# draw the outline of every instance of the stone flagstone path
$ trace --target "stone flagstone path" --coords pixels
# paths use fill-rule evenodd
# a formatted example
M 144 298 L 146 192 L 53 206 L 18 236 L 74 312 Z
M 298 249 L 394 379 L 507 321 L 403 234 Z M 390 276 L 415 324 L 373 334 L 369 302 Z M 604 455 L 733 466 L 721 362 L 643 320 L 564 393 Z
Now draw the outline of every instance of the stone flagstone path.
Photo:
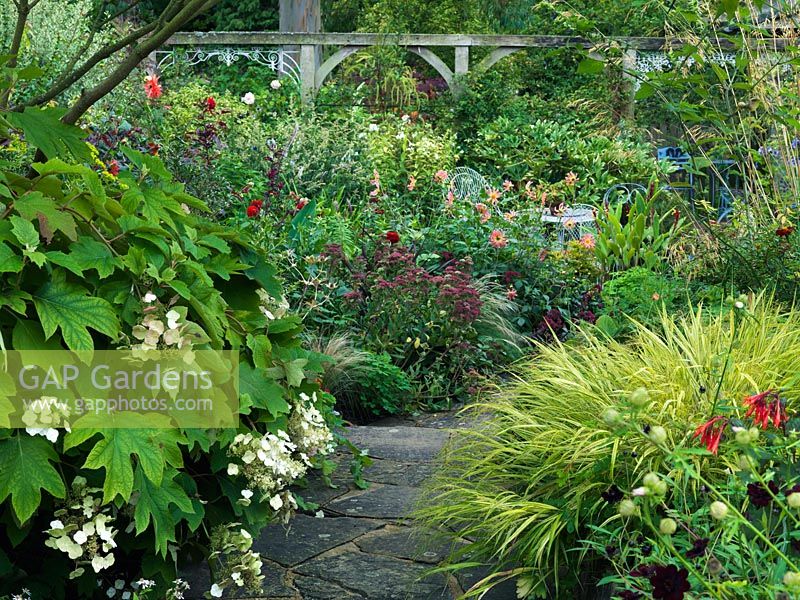
M 344 462 L 333 476 L 335 490 L 312 478 L 309 488 L 299 491 L 306 500 L 320 505 L 324 518 L 298 514 L 287 527 L 277 524 L 268 527 L 252 547 L 263 557 L 265 578 L 263 592 L 257 596 L 242 594 L 227 597 L 278 600 L 453 600 L 489 572 L 481 569 L 460 573 L 457 577 L 427 573 L 444 559 L 450 549 L 407 521 L 408 514 L 419 497 L 420 487 L 433 470 L 435 458 L 448 439 L 450 429 L 468 425 L 451 412 L 404 419 L 389 419 L 367 426 L 352 427 L 347 430 L 348 438 L 372 457 L 373 464 L 365 469 L 364 477 L 371 485 L 364 491 L 353 486 L 347 467 L 347 454 L 339 455 Z M 196 593 L 210 588 L 207 568 L 198 567 L 184 575 Z M 514 600 L 516 596 L 514 584 L 500 585 L 485 596 L 483 600 Z

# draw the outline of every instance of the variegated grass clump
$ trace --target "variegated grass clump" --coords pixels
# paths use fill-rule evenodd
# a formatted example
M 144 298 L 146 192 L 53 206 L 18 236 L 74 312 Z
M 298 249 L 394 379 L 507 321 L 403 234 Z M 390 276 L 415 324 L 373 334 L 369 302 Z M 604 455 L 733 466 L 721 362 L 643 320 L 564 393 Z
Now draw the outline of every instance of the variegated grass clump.
M 634 322 L 634 334 L 624 342 L 612 340 L 587 326 L 571 344 L 538 345 L 536 357 L 516 368 L 511 379 L 475 408 L 478 426 L 456 432 L 417 514 L 427 525 L 457 531 L 459 537 L 472 540 L 453 557 L 453 566 L 478 561 L 498 563 L 505 574 L 488 579 L 474 588 L 475 592 L 512 575 L 524 574 L 527 587 L 559 596 L 567 582 L 577 582 L 591 559 L 580 540 L 590 536 L 589 524 L 600 526 L 616 514 L 617 507 L 600 496 L 613 485 L 629 490 L 649 471 L 668 473 L 663 453 L 640 431 L 655 427 L 668 446 L 698 446 L 691 436 L 696 426 L 706 421 L 713 409 L 730 406 L 758 390 L 775 389 L 794 402 L 800 390 L 800 310 L 785 309 L 763 296 L 730 304 L 730 310 L 713 316 L 701 307 L 677 319 L 665 313 L 653 330 Z M 613 413 L 629 416 L 629 434 L 619 435 Z M 703 453 L 695 459 L 709 477 L 715 477 Z M 669 473 L 673 480 L 681 480 L 680 473 Z M 643 403 L 640 391 L 647 390 Z

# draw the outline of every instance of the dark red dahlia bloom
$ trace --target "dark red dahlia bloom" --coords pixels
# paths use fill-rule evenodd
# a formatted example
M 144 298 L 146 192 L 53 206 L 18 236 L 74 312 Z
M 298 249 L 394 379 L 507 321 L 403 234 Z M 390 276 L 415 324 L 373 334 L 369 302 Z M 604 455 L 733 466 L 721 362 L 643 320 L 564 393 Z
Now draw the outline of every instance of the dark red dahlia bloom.
M 743 400 L 743 404 L 748 407 L 747 417 L 753 417 L 755 423 L 763 429 L 767 429 L 771 420 L 776 429 L 787 419 L 784 405 L 776 391 L 772 390 L 767 391 L 747 397 Z
M 766 508 L 772 503 L 773 497 L 779 493 L 779 488 L 776 482 L 770 480 L 766 487 L 759 483 L 750 483 L 747 487 L 747 493 L 751 503 L 756 507 L 761 508 Z
M 716 416 L 700 426 L 696 429 L 693 437 L 700 437 L 702 442 L 710 453 L 716 454 L 723 434 L 729 421 L 727 417 L 720 416 Z
M 678 569 L 675 565 L 657 566 L 655 572 L 649 579 L 653 589 L 652 594 L 654 599 L 661 600 L 682 600 L 686 592 L 690 590 L 691 586 L 688 581 L 688 573 L 686 569 Z
M 632 577 L 642 577 L 649 578 L 654 575 L 656 571 L 656 567 L 653 565 L 646 565 L 642 564 L 631 570 L 630 575 Z
M 247 216 L 250 218 L 254 218 L 258 216 L 259 213 L 259 209 L 257 205 L 251 204 L 247 209 Z
M 793 233 L 795 229 L 793 226 L 787 226 L 785 227 L 781 227 L 777 229 L 775 233 L 779 237 L 787 237 Z
M 699 538 L 694 541 L 691 549 L 686 552 L 686 557 L 691 559 L 698 558 L 705 555 L 706 550 L 709 542 L 709 538 Z
M 260 210 L 263 206 L 263 200 L 257 199 L 251 201 L 251 205 L 256 207 Z
M 400 241 L 400 237 L 398 233 L 395 231 L 388 231 L 385 235 L 386 239 L 392 244 L 398 243 Z
M 624 496 L 621 490 L 616 485 L 612 484 L 605 492 L 601 493 L 601 497 L 608 503 L 616 503 L 622 500 Z

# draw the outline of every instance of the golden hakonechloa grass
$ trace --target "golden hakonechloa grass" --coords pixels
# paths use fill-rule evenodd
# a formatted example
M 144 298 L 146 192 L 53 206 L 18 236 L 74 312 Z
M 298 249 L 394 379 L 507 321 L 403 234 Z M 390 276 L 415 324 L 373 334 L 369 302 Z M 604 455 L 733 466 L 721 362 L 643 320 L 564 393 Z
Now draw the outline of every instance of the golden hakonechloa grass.
M 709 417 L 717 397 L 716 411 L 730 410 L 742 417 L 741 400 L 749 395 L 772 387 L 788 400 L 788 412 L 799 407 L 800 341 L 800 310 L 785 309 L 761 295 L 742 308 L 711 312 L 701 307 L 678 319 L 663 313 L 660 326 L 650 329 L 635 322 L 633 334 L 624 341 L 610 340 L 598 331 L 587 327 L 569 344 L 539 345 L 537 355 L 516 368 L 510 379 L 476 407 L 476 428 L 456 431 L 417 514 L 430 526 L 452 528 L 460 537 L 475 541 L 458 550 L 471 561 L 486 560 L 510 569 L 522 567 L 539 585 L 554 589 L 589 567 L 580 540 L 590 535 L 589 524 L 600 525 L 617 513 L 600 496 L 612 483 L 628 493 L 647 471 L 661 471 L 664 453 L 640 431 L 646 425 L 663 425 L 668 433 L 666 448 L 679 445 L 700 447 L 690 434 Z M 615 433 L 600 417 L 609 406 L 628 416 L 629 427 Z M 637 412 L 632 412 L 626 398 L 639 387 L 647 388 L 652 402 Z M 709 477 L 715 477 L 707 457 L 698 453 L 696 459 Z M 681 481 L 681 472 L 663 473 L 674 486 Z

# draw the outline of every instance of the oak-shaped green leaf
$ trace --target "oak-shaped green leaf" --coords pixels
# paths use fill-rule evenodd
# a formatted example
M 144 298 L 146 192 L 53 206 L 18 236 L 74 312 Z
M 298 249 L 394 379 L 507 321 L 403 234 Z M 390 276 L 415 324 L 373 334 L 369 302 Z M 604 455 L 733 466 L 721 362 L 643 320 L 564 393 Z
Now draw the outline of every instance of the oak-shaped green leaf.
M 71 156 L 79 162 L 90 161 L 92 157 L 88 146 L 84 140 L 86 134 L 78 127 L 61 122 L 61 118 L 67 110 L 62 108 L 48 107 L 42 108 L 26 107 L 23 112 L 8 112 L 3 115 L 13 126 L 24 131 L 26 141 L 40 150 L 49 158 Z
M 23 265 L 22 258 L 13 251 L 9 246 L 4 243 L 0 243 L 0 273 L 9 273 L 7 272 L 17 273 L 21 270 Z
M 101 437 L 89 452 L 83 467 L 91 469 L 104 468 L 106 472 L 104 480 L 104 503 L 110 502 L 119 494 L 125 502 L 129 500 L 133 491 L 134 479 L 133 462 L 134 458 L 148 480 L 157 486 L 162 484 L 164 469 L 168 463 L 177 467 L 182 466 L 182 457 L 178 443 L 185 443 L 185 439 L 178 430 L 166 428 L 161 415 L 149 415 L 125 413 L 124 417 L 127 425 L 134 424 L 134 420 L 141 421 L 142 428 L 133 429 L 121 428 L 105 429 L 77 428 L 80 424 L 80 420 L 74 424 L 75 428 L 65 438 L 63 449 L 67 450 L 92 438 L 99 433 Z M 161 423 L 165 428 L 153 428 L 151 425 Z
M 195 511 L 192 503 L 186 492 L 174 479 L 178 474 L 176 470 L 170 469 L 165 473 L 160 485 L 154 484 L 145 474 L 141 466 L 137 466 L 134 478 L 134 486 L 139 495 L 136 503 L 134 515 L 137 536 L 145 531 L 152 521 L 155 540 L 155 550 L 166 557 L 168 542 L 176 541 L 175 530 L 176 524 L 185 517 L 176 511 L 192 516 Z
M 50 442 L 41 436 L 30 436 L 21 432 L 0 442 L 0 502 L 11 496 L 11 505 L 17 518 L 23 523 L 31 517 L 41 503 L 41 491 L 45 490 L 57 498 L 64 498 L 66 490 L 60 475 L 51 463 L 58 461 L 58 456 Z
M 19 215 L 28 220 L 38 219 L 39 225 L 39 233 L 48 242 L 52 239 L 56 231 L 61 231 L 71 240 L 77 240 L 76 226 L 74 218 L 70 213 L 61 210 L 60 206 L 52 199 L 37 191 L 33 191 L 22 195 L 15 201 L 14 206 Z
M 88 296 L 87 289 L 54 277 L 33 294 L 33 300 L 45 334 L 48 339 L 60 328 L 65 343 L 70 350 L 93 350 L 94 346 L 91 336 L 87 328 L 91 328 L 112 338 L 116 337 L 119 331 L 119 322 L 111 305 L 105 299 Z

